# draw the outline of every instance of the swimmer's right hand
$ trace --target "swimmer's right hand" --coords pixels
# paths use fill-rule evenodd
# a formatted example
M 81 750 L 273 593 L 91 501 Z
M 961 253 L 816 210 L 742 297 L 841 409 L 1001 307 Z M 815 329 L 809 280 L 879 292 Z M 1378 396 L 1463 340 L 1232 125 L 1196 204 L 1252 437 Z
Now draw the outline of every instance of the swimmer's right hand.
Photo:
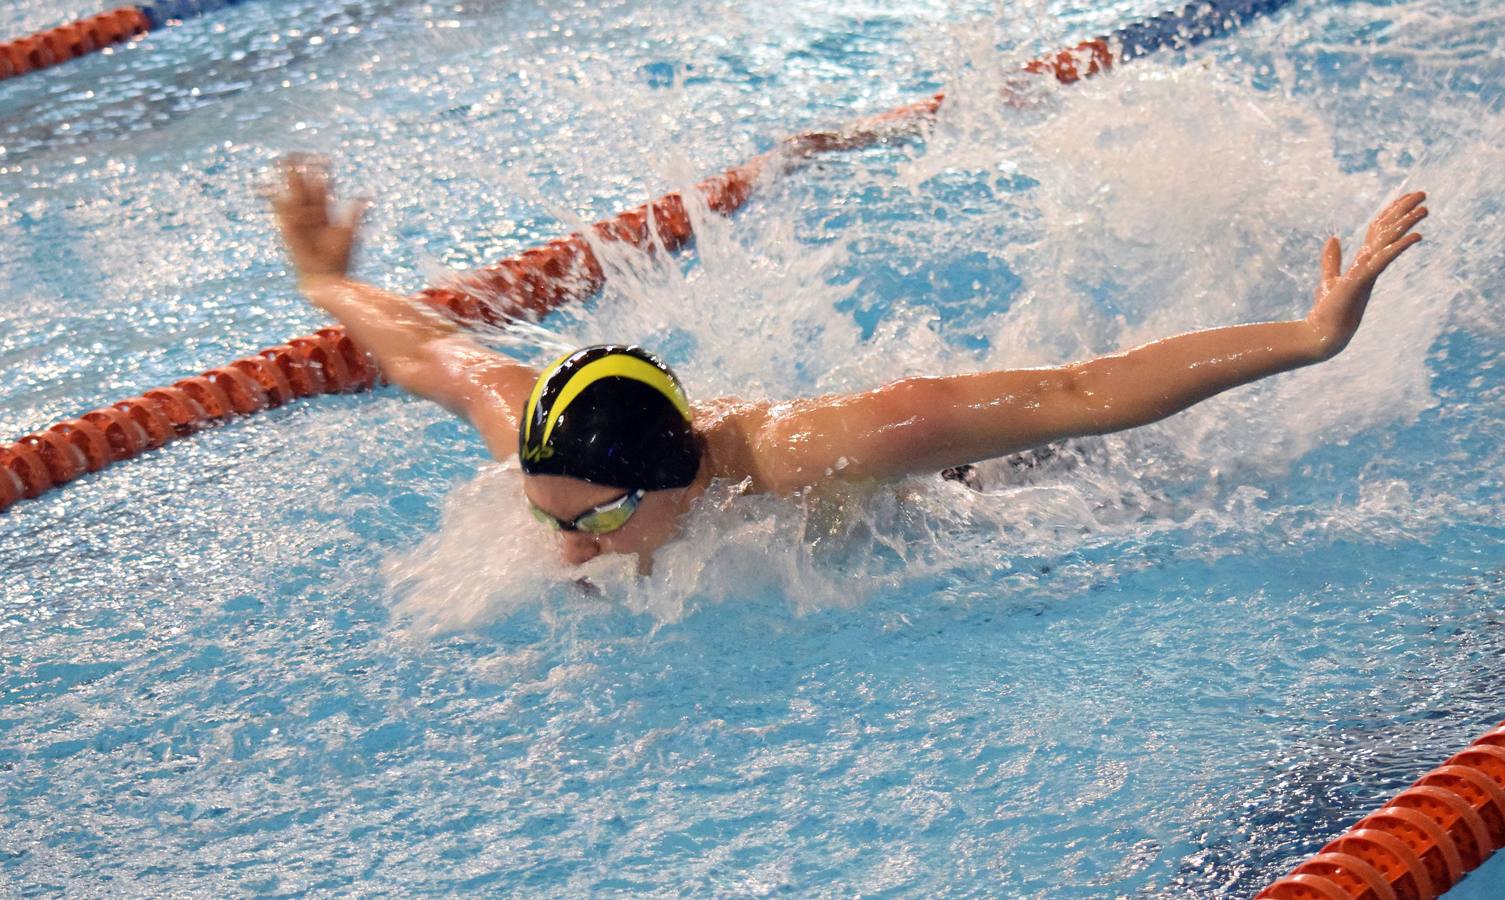
M 300 284 L 324 278 L 344 278 L 349 267 L 359 226 L 370 204 L 368 200 L 360 199 L 336 206 L 330 186 L 327 162 L 319 157 L 303 154 L 289 154 L 279 161 L 279 183 L 266 190 Z
M 1397 199 L 1373 220 L 1364 241 L 1347 272 L 1342 271 L 1342 253 L 1338 238 L 1331 237 L 1325 246 L 1322 259 L 1322 272 L 1313 307 L 1306 319 L 1317 340 L 1317 354 L 1320 359 L 1330 359 L 1347 346 L 1360 324 L 1376 279 L 1401 253 L 1421 240 L 1421 235 L 1408 232 L 1428 214 L 1427 208 L 1421 205 L 1426 198 L 1425 192 L 1413 192 Z

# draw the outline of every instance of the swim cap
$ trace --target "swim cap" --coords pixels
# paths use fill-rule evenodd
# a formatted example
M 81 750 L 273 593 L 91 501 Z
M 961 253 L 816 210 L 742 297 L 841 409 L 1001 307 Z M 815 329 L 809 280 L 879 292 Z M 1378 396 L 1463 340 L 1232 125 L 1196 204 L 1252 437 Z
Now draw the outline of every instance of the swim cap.
M 672 371 L 654 356 L 636 346 L 600 345 L 579 349 L 553 362 L 542 371 L 528 400 L 520 430 L 519 455 L 524 473 L 560 475 L 624 489 L 660 490 L 688 486 L 700 468 L 698 446 L 691 425 L 691 414 L 683 389 Z

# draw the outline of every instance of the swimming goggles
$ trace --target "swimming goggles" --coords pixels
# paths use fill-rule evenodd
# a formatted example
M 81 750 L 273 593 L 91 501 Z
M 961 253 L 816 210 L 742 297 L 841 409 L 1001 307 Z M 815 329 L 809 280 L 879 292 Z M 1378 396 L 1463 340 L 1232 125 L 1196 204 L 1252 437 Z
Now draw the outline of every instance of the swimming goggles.
M 535 518 L 555 529 L 569 532 L 578 531 L 594 535 L 601 535 L 615 531 L 625 526 L 636 511 L 646 491 L 638 488 L 615 500 L 594 507 L 570 521 L 562 520 L 543 510 L 529 500 L 529 507 Z

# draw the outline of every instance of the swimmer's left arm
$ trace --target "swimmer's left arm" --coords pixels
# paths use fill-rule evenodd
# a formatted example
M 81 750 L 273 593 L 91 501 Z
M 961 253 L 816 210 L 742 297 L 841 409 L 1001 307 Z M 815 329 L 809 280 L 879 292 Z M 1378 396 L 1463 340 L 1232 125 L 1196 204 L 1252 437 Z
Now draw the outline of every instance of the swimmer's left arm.
M 753 478 L 759 488 L 787 494 L 829 478 L 885 478 L 927 472 L 1001 456 L 1065 438 L 1114 432 L 1156 422 L 1225 390 L 1272 375 L 1332 358 L 1346 346 L 1358 327 L 1376 279 L 1395 258 L 1421 238 L 1408 231 L 1427 214 L 1422 193 L 1403 196 L 1377 217 L 1350 269 L 1342 273 L 1341 250 L 1335 237 L 1324 247 L 1321 278 L 1311 313 L 1301 320 L 1233 326 L 1184 334 L 1072 365 L 1050 369 L 1000 371 L 941 377 L 910 378 L 864 393 L 813 399 L 768 409 L 750 431 Z

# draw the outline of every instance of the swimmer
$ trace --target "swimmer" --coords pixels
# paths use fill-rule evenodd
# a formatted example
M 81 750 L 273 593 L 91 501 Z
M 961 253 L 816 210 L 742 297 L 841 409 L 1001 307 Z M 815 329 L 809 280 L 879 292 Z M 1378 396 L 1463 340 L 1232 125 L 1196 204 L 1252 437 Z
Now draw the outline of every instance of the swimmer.
M 557 534 L 563 562 L 576 566 L 604 553 L 634 554 L 640 573 L 649 573 L 655 550 L 676 536 L 681 522 L 714 478 L 745 486 L 745 491 L 794 496 L 835 480 L 875 482 L 963 467 L 1073 437 L 1107 434 L 1153 423 L 1233 387 L 1333 358 L 1347 346 L 1359 326 L 1377 278 L 1398 256 L 1422 238 L 1411 230 L 1428 214 L 1421 191 L 1401 196 L 1376 217 L 1346 272 L 1338 238 L 1326 241 L 1312 310 L 1302 319 L 1216 328 L 1174 336 L 1128 350 L 1060 367 L 907 378 L 867 391 L 782 402 L 718 399 L 692 406 L 676 376 L 661 361 L 642 348 L 620 345 L 586 347 L 561 357 L 540 371 L 482 347 L 455 324 L 416 301 L 355 280 L 347 274 L 365 203 L 335 208 L 326 167 L 316 158 L 288 157 L 270 199 L 303 295 L 342 323 L 394 384 L 468 419 L 498 461 L 519 455 L 527 501 L 535 518 Z

